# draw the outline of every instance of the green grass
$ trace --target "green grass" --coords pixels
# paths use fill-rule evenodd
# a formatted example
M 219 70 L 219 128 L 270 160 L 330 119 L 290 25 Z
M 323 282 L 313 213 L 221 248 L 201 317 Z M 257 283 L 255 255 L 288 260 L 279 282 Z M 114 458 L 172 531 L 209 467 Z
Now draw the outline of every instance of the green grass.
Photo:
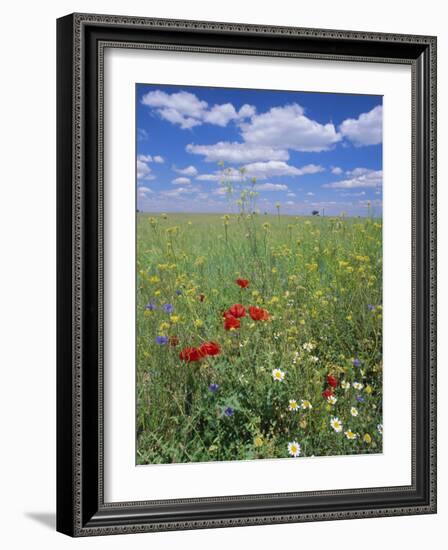
M 288 442 L 297 441 L 301 446 L 301 456 L 377 453 L 382 451 L 382 437 L 377 427 L 382 421 L 382 228 L 380 220 L 365 218 L 354 219 L 252 215 L 232 215 L 229 219 L 213 214 L 138 214 L 137 226 L 137 462 L 141 464 L 288 457 Z M 241 328 L 226 332 L 222 313 L 235 303 L 264 307 L 271 317 L 266 321 L 253 321 L 249 315 L 241 319 Z M 188 363 L 178 359 L 182 348 L 198 346 L 205 341 L 215 341 L 222 347 L 219 355 Z M 339 384 L 333 392 L 338 401 L 331 405 L 321 394 L 327 387 L 327 375 L 336 376 Z M 288 410 L 290 399 L 311 401 L 312 409 Z M 329 423 L 334 416 L 343 422 L 343 430 L 337 434 Z M 272 371 L 278 367 L 286 373 L 283 381 L 273 381 Z M 250 281 L 248 289 L 242 289 L 234 282 L 239 276 Z M 167 336 L 172 342 L 165 345 L 156 344 L 156 336 Z M 164 311 L 163 304 L 172 304 L 174 312 L 170 314 Z M 158 306 L 153 312 L 144 308 L 149 302 Z M 220 385 L 215 394 L 208 389 L 211 383 Z M 345 432 L 350 430 L 357 435 L 356 439 L 348 439 Z M 224 414 L 228 406 L 234 411 L 232 417 Z M 362 389 L 354 389 L 353 382 L 362 383 Z M 358 416 L 352 416 L 351 407 L 357 408 Z M 360 368 L 353 364 L 354 357 L 361 362 Z

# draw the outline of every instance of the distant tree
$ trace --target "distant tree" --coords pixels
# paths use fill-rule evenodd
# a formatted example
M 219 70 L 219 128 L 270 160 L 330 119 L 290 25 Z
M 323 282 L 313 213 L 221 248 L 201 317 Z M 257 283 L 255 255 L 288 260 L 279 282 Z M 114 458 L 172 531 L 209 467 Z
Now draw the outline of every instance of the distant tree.
M 317 210 L 313 210 L 312 213 L 313 216 L 317 216 L 319 215 L 319 211 Z

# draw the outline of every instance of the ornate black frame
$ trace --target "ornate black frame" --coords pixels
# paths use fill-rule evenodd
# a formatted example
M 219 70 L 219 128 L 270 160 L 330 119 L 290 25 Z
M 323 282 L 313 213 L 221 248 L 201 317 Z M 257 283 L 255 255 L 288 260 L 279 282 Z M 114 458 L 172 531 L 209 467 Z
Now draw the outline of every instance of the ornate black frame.
M 436 513 L 436 41 L 436 37 L 176 20 L 85 14 L 73 14 L 57 20 L 57 118 L 58 156 L 57 173 L 58 286 L 57 457 L 57 530 L 72 536 L 85 536 L 179 529 L 188 529 L 430 513 Z M 102 105 L 103 51 L 110 47 L 153 48 L 177 51 L 194 51 L 406 64 L 412 66 L 413 134 L 412 174 L 413 311 L 412 404 L 413 416 L 412 485 L 404 487 L 240 496 L 144 502 L 105 503 L 103 496 L 102 461 L 102 256 L 103 250 Z

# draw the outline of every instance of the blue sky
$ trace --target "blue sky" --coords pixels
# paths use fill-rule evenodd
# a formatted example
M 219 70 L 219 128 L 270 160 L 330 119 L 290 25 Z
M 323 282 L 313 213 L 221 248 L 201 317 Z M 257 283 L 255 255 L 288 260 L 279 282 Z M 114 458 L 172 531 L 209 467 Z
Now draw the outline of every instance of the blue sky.
M 240 168 L 245 167 L 246 178 L 256 178 L 257 208 L 262 212 L 274 213 L 278 201 L 284 214 L 310 214 L 313 209 L 329 215 L 366 215 L 368 210 L 381 217 L 382 205 L 382 96 L 177 86 L 137 84 L 136 91 L 137 208 L 142 212 L 232 212 L 232 205 L 223 193 L 221 160 L 228 171 L 228 178 L 238 180 Z

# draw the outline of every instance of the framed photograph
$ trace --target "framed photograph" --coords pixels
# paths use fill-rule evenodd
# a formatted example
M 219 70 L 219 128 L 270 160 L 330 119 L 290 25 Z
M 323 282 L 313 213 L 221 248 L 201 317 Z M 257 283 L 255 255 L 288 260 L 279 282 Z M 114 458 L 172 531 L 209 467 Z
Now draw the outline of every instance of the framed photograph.
M 72 14 L 57 20 L 58 72 L 58 415 L 57 530 L 72 536 L 82 536 L 432 513 L 436 512 L 436 37 L 84 14 Z

